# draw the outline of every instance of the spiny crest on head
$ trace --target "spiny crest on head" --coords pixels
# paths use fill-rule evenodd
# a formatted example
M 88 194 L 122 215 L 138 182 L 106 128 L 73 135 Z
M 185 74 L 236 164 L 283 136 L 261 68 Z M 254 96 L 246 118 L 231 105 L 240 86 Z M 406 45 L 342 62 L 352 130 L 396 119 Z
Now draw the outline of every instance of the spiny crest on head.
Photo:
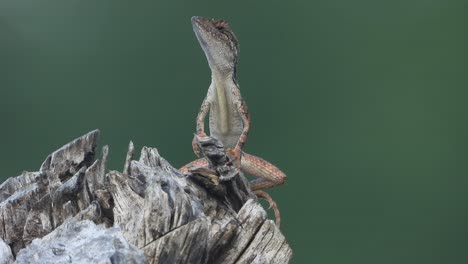
M 225 20 L 220 20 L 212 19 L 212 20 L 214 27 L 228 39 L 232 50 L 233 50 L 237 61 L 237 57 L 239 52 L 239 46 L 238 41 L 236 37 L 230 27 L 228 22 Z
M 218 30 L 222 30 L 226 28 L 230 28 L 228 22 L 224 20 L 214 20 L 213 18 L 214 25 Z

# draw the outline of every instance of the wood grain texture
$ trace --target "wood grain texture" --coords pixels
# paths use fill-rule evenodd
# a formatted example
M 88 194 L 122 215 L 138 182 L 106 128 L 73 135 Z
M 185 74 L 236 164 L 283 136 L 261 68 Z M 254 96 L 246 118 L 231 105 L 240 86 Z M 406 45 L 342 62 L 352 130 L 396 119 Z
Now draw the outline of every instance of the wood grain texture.
M 49 261 L 61 262 L 67 260 L 78 262 L 90 261 L 89 254 L 93 250 L 106 253 L 100 254 L 99 261 L 121 263 L 131 260 L 135 263 L 288 263 L 292 255 L 291 249 L 280 231 L 267 216 L 251 191 L 248 182 L 230 162 L 221 143 L 213 138 L 201 139 L 200 146 L 203 155 L 209 160 L 209 167 L 193 168 L 192 173 L 184 174 L 174 168 L 153 148 L 143 147 L 139 159 L 134 161 L 134 146 L 130 143 L 124 166 L 124 172 L 112 171 L 107 172 L 106 165 L 109 151 L 107 146 L 103 147 L 101 157 L 95 160 L 99 131 L 95 130 L 71 142 L 48 156 L 38 172 L 25 172 L 4 182 L 0 187 L 0 259 L 9 264 L 16 258 L 18 263 L 42 263 Z M 119 247 L 113 247 L 96 241 L 118 241 Z

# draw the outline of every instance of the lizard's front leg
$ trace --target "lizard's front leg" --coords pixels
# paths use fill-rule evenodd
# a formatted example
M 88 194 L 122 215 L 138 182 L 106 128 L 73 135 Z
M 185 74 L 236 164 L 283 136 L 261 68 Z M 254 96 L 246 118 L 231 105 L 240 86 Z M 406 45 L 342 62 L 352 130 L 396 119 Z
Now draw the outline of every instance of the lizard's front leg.
M 196 134 L 193 139 L 192 142 L 192 147 L 195 154 L 199 157 L 200 157 L 200 150 L 197 143 L 196 136 L 205 137 L 206 135 L 204 132 L 204 121 L 206 116 L 210 109 L 210 102 L 205 98 L 201 105 L 200 110 L 197 116 L 196 123 Z M 183 174 L 188 173 L 188 169 L 191 167 L 200 167 L 207 166 L 208 162 L 204 158 L 200 158 L 187 164 L 180 168 L 180 170 Z
M 200 157 L 200 151 L 197 143 L 196 138 L 197 135 L 201 137 L 206 137 L 206 135 L 204 131 L 204 121 L 206 116 L 210 109 L 210 102 L 205 98 L 201 105 L 200 110 L 197 116 L 196 123 L 196 136 L 195 135 L 192 141 L 192 147 L 195 154 L 199 157 Z
M 236 103 L 236 107 L 239 114 L 242 120 L 243 125 L 243 129 L 241 134 L 240 135 L 237 143 L 234 149 L 232 150 L 228 150 L 228 152 L 232 157 L 235 163 L 236 162 L 240 167 L 241 160 L 242 150 L 247 140 L 250 129 L 250 126 L 251 120 L 247 105 L 243 99 L 241 99 L 240 93 L 237 89 L 234 93 L 234 94 L 238 99 Z

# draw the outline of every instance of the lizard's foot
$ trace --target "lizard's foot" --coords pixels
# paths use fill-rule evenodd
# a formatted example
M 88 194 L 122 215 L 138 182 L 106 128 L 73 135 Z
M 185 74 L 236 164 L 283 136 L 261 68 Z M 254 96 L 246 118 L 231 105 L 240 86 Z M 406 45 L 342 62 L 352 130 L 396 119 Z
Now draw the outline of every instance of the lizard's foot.
M 201 151 L 198 145 L 197 137 L 199 137 L 203 138 L 208 136 L 203 132 L 198 132 L 194 137 L 192 141 L 192 146 L 193 150 L 197 157 L 200 157 L 201 153 Z
M 265 199 L 269 204 L 269 208 L 267 209 L 273 209 L 275 215 L 276 223 L 277 227 L 280 228 L 280 226 L 281 218 L 279 209 L 275 201 L 269 195 L 269 194 L 261 190 L 257 190 L 253 192 L 259 197 Z
M 237 147 L 233 149 L 227 149 L 226 152 L 229 156 L 230 157 L 233 164 L 238 168 L 240 168 L 241 164 L 241 158 L 242 152 L 239 147 L 238 149 Z
M 198 174 L 208 179 L 214 186 L 219 185 L 219 182 L 220 180 L 218 175 L 216 175 L 217 172 L 211 169 L 204 167 L 191 167 L 187 169 L 189 170 L 188 171 L 193 174 Z
M 198 167 L 206 167 L 208 166 L 208 162 L 205 158 L 202 158 L 195 160 L 183 166 L 183 167 L 178 170 L 184 174 L 188 174 L 190 173 L 190 169 Z

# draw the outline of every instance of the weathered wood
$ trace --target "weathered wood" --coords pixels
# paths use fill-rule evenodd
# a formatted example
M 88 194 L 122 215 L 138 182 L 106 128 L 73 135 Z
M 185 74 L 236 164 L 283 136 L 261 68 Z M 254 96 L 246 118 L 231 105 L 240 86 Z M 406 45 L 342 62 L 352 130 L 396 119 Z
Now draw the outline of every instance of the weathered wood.
M 138 263 L 146 263 L 146 259 L 143 252 L 134 246 L 128 243 L 118 228 L 106 228 L 102 225 L 97 225 L 91 221 L 87 220 L 81 221 L 72 218 L 41 239 L 34 240 L 27 248 L 20 251 L 15 262 L 24 264 L 35 263 L 111 263 L 117 264 Z
M 11 264 L 14 262 L 14 258 L 10 248 L 4 241 L 0 239 L 0 264 Z
M 102 148 L 102 158 L 94 160 L 99 131 L 95 130 L 73 141 L 48 156 L 38 172 L 25 172 L 19 176 L 9 179 L 0 185 L 0 259 L 8 259 L 9 249 L 20 264 L 33 256 L 37 256 L 28 263 L 56 261 L 93 262 L 108 259 L 114 262 L 131 260 L 142 263 L 287 263 L 291 257 L 292 252 L 284 237 L 272 221 L 267 219 L 266 213 L 250 190 L 248 183 L 225 154 L 222 144 L 214 138 L 199 138 L 200 149 L 211 165 L 205 168 L 192 168 L 192 174 L 183 175 L 160 156 L 155 148 L 142 147 L 139 160 L 133 160 L 134 152 L 133 142 L 129 146 L 123 172 L 113 171 L 106 173 L 108 146 Z M 116 240 L 124 246 L 119 248 L 102 246 L 96 241 Z M 105 252 L 95 259 L 90 259 L 87 249 Z M 138 250 L 145 254 L 139 259 Z M 57 241 L 62 241 L 58 250 Z M 81 239 L 69 239 L 76 236 Z

